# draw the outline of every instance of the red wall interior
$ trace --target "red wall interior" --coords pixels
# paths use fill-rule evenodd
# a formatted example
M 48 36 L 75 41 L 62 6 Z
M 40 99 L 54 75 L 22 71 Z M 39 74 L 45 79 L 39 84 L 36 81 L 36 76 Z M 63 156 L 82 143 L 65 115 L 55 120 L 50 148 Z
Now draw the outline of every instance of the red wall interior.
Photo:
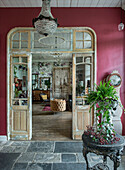
M 62 27 L 77 27 L 75 26 L 86 27 L 84 26 L 90 27 L 96 32 L 97 36 L 97 78 L 98 82 L 103 79 L 103 78 L 114 70 L 118 70 L 122 77 L 123 78 L 121 90 L 121 97 L 123 105 L 125 106 L 125 101 L 124 96 L 125 98 L 124 74 L 125 70 L 124 63 L 124 58 L 125 52 L 124 48 L 125 44 L 124 31 L 119 32 L 117 27 L 120 22 L 121 12 L 120 8 L 52 8 L 52 13 L 55 18 L 57 18 L 61 28 Z M 7 34 L 12 28 L 17 27 L 32 27 L 32 19 L 38 16 L 39 12 L 40 12 L 40 8 L 0 8 L 0 24 L 1 22 L 0 29 L 0 135 L 7 135 L 7 98 L 6 100 L 7 93 L 6 89 L 7 89 L 6 83 L 7 83 L 6 79 L 7 73 Z M 123 135 L 125 135 L 125 115 L 122 115 L 123 129 Z

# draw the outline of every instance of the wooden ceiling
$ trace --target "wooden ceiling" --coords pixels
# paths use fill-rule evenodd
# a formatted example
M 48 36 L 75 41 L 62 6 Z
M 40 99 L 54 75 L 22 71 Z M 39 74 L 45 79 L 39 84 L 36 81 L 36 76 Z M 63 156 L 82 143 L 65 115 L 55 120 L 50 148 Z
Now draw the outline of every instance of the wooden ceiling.
M 121 7 L 121 0 L 51 0 L 51 7 Z M 42 0 L 0 0 L 0 7 L 41 7 L 42 5 Z M 122 6 L 125 10 L 124 5 L 125 7 L 125 0 L 122 0 Z

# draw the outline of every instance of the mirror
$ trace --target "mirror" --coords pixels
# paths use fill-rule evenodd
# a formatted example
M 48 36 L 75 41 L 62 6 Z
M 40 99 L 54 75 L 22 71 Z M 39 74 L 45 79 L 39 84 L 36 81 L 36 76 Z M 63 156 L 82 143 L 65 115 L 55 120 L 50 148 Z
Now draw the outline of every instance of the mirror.
M 43 90 L 50 90 L 50 77 L 40 77 L 40 88 Z

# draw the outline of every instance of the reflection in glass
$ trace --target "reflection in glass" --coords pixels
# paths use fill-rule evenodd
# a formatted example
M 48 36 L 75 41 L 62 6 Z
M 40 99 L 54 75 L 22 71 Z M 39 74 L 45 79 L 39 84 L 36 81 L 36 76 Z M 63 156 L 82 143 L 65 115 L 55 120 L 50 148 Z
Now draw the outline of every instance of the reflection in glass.
M 21 35 L 21 42 L 23 40 L 27 40 L 28 42 L 28 32 L 22 32 Z
M 89 86 L 91 86 L 90 83 L 91 85 L 90 78 L 91 77 L 90 74 L 91 66 L 88 64 L 80 64 L 76 65 L 76 105 L 82 105 L 86 104 L 86 96 L 84 95 L 88 94 L 91 87 Z
M 76 57 L 76 63 L 80 63 L 83 62 L 83 57 Z
M 16 33 L 15 35 L 14 33 L 13 40 L 19 40 L 19 33 Z
M 19 49 L 19 41 L 13 41 L 12 44 L 12 48 L 18 49 L 17 48 Z
M 76 41 L 76 48 L 78 49 L 82 49 L 83 47 L 83 41 Z
M 14 99 L 12 104 L 18 106 L 22 106 L 27 105 L 27 100 L 23 100 L 19 99 L 21 100 Z
M 22 57 L 22 61 L 23 63 L 27 63 L 27 57 Z
M 18 63 L 19 61 L 19 57 L 13 57 L 13 63 Z
M 91 61 L 91 57 L 85 57 L 84 60 L 85 63 L 90 63 Z
M 40 80 L 40 88 L 42 88 L 42 90 L 49 90 L 50 88 L 50 77 L 41 77 Z
M 21 41 L 21 48 L 28 48 L 28 41 Z
M 92 44 L 91 41 L 84 41 L 84 47 L 85 49 L 92 48 Z
M 83 40 L 83 32 L 76 32 L 76 40 Z
M 13 86 L 13 97 L 16 98 L 27 98 L 27 82 L 28 84 L 27 79 L 27 65 L 21 65 L 17 64 L 13 66 L 14 75 Z
M 91 40 L 91 35 L 88 33 L 84 32 L 84 40 Z

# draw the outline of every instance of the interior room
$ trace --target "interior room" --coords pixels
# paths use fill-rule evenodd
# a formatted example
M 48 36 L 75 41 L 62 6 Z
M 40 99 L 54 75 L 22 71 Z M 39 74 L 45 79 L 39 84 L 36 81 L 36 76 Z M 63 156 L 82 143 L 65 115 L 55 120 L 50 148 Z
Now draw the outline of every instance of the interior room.
M 72 83 L 71 85 L 72 79 L 72 54 L 64 53 L 50 53 L 52 54 L 46 53 L 47 54 L 42 53 L 44 54 L 33 54 L 32 57 L 32 101 L 33 131 L 33 135 L 32 140 L 61 140 L 59 141 L 66 140 L 71 140 L 72 136 L 72 111 L 71 113 L 72 107 Z M 60 109 L 59 106 L 53 107 L 54 99 L 57 99 L 62 100 L 62 106 Z

